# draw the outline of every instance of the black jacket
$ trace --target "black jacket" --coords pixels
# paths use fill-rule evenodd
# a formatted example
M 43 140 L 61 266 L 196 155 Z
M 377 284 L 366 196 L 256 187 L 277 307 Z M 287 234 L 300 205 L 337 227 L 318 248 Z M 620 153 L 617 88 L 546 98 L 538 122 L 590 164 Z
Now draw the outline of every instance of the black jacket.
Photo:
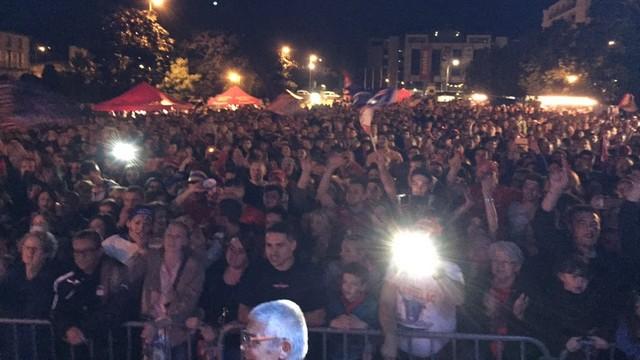
M 97 270 L 92 274 L 86 274 L 77 268 L 59 277 L 54 284 L 54 290 L 55 294 L 52 306 L 52 320 L 55 330 L 61 338 L 70 327 L 78 327 L 87 336 L 91 338 L 101 335 L 106 336 L 107 330 L 119 325 L 129 317 L 127 309 L 131 309 L 129 285 L 127 279 L 126 269 L 123 265 L 108 257 L 104 256 Z

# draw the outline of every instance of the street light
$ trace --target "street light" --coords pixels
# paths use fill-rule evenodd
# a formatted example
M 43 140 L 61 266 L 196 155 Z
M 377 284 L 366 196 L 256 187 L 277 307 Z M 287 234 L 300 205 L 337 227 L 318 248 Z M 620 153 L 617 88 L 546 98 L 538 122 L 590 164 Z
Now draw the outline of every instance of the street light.
M 285 45 L 286 46 L 282 46 L 281 50 L 281 54 L 284 58 L 285 57 L 289 56 L 291 52 L 291 48 L 290 47 Z
M 227 79 L 230 83 L 234 84 L 238 84 L 241 82 L 242 78 L 242 77 L 238 72 L 231 70 L 227 72 Z
M 154 7 L 162 7 L 164 4 L 164 0 L 150 0 L 148 1 L 149 5 L 149 12 L 152 12 Z
M 447 62 L 446 73 L 446 82 L 445 80 L 446 87 L 447 92 L 449 89 L 450 71 L 450 67 L 452 66 L 456 67 L 460 65 L 460 60 L 458 59 L 452 59 L 448 64 Z
M 574 74 L 570 74 L 566 76 L 565 79 L 567 83 L 572 84 L 576 83 L 579 79 L 579 76 Z
M 608 42 L 608 46 L 610 47 L 614 47 L 616 45 L 616 41 L 614 40 L 609 40 Z
M 316 64 L 314 62 L 310 62 L 308 65 L 309 73 L 309 90 L 313 89 L 313 85 L 312 87 L 313 81 L 313 72 L 316 68 Z
M 318 56 L 312 53 L 309 57 L 308 70 L 309 68 L 309 90 L 311 90 L 314 88 L 313 83 L 313 71 L 316 70 L 317 66 L 316 62 L 320 60 Z

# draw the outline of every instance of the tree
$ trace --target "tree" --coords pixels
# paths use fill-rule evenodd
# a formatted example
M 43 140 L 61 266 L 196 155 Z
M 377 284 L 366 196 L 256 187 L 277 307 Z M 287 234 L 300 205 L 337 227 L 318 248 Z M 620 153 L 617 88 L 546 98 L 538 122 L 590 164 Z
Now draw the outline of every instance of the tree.
M 197 92 L 202 95 L 211 95 L 219 92 L 229 86 L 226 76 L 228 70 L 233 69 L 242 74 L 242 87 L 251 92 L 258 84 L 258 79 L 256 73 L 252 71 L 247 58 L 239 54 L 238 47 L 238 41 L 236 37 L 227 34 L 208 31 L 196 34 L 184 43 L 181 50 L 181 55 L 187 58 L 192 65 L 195 72 L 203 76 L 196 86 Z
M 640 21 L 640 2 L 633 0 L 593 0 L 590 10 L 590 22 L 584 25 L 572 26 L 563 22 L 556 23 L 551 28 L 531 35 L 527 40 L 529 47 L 522 62 L 523 72 L 521 78 L 521 83 L 529 93 L 554 92 L 560 91 L 593 95 L 610 102 L 617 100 L 626 92 L 638 92 L 640 88 L 640 69 L 637 65 L 640 60 L 640 35 L 637 30 L 637 25 Z M 578 80 L 571 83 L 566 81 L 568 75 L 576 75 Z
M 147 14 L 147 12 L 135 9 L 122 8 L 105 18 L 102 28 L 102 39 L 95 44 L 99 45 L 92 51 L 96 56 L 100 78 L 103 84 L 117 91 L 121 91 L 140 81 L 146 81 L 157 84 L 161 82 L 170 64 L 174 41 L 169 34 L 157 21 L 155 17 Z
M 161 85 L 161 88 L 182 98 L 186 98 L 194 95 L 195 86 L 202 77 L 200 74 L 189 74 L 189 61 L 184 58 L 177 58 L 170 64 L 170 69 L 166 74 Z

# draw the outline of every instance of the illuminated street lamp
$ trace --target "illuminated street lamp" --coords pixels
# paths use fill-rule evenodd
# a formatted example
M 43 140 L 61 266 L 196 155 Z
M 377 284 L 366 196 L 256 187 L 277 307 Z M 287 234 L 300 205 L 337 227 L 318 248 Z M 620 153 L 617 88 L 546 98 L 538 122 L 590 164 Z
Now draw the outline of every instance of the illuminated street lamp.
M 289 56 L 291 52 L 291 48 L 290 47 L 285 45 L 286 46 L 282 46 L 281 51 L 281 56 L 285 57 Z
M 241 82 L 242 78 L 242 77 L 238 72 L 231 70 L 227 73 L 227 79 L 230 83 L 234 84 L 238 84 Z
M 313 83 L 313 71 L 317 69 L 317 65 L 316 63 L 320 60 L 318 56 L 312 53 L 309 57 L 308 70 L 309 68 L 309 88 L 310 90 L 314 88 Z
M 149 7 L 149 11 L 150 13 L 153 11 L 154 7 L 162 7 L 164 4 L 164 0 L 148 0 Z
M 47 47 L 42 45 L 38 45 L 40 46 L 37 46 L 37 50 L 40 52 L 45 53 L 47 51 Z
M 445 80 L 446 88 L 447 92 L 449 90 L 450 74 L 450 67 L 452 66 L 456 67 L 460 65 L 460 61 L 461 60 L 453 58 L 448 64 L 447 62 L 446 73 L 446 78 Z
M 574 74 L 570 74 L 566 76 L 565 79 L 568 84 L 574 84 L 579 80 L 579 76 Z
M 608 42 L 608 46 L 610 47 L 614 47 L 616 45 L 616 41 L 614 40 L 609 40 Z

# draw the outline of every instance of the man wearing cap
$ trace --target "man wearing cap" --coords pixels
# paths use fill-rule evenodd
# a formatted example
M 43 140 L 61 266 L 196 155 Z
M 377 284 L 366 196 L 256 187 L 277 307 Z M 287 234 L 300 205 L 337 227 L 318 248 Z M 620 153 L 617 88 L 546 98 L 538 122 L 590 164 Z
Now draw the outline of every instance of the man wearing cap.
M 178 195 L 174 201 L 175 206 L 183 210 L 199 224 L 208 219 L 211 211 L 211 200 L 215 199 L 215 195 L 217 184 L 216 180 L 208 177 L 203 171 L 195 170 L 190 172 L 187 182 L 188 182 L 187 188 L 183 192 Z

